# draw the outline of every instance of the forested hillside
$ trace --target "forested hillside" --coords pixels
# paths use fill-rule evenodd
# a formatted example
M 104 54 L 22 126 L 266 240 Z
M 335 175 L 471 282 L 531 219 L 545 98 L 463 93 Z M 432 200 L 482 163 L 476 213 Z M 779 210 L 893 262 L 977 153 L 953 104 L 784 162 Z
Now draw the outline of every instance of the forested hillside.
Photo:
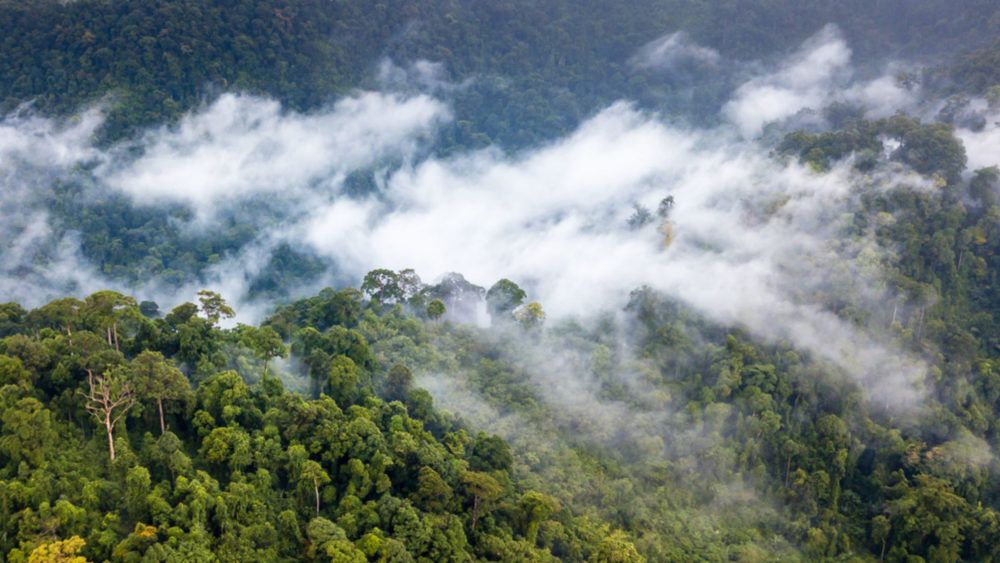
M 220 330 L 216 323 L 233 312 L 217 295 L 203 291 L 199 306 L 187 302 L 160 318 L 146 318 L 150 305 L 113 292 L 96 293 L 81 301 L 69 297 L 28 312 L 9 304 L 3 308 L 2 401 L 2 549 L 8 561 L 54 561 L 75 556 L 91 560 L 226 561 L 333 560 L 425 560 L 595 558 L 637 557 L 626 537 L 598 521 L 572 515 L 550 496 L 528 488 L 512 474 L 511 452 L 502 439 L 469 429 L 435 409 L 428 394 L 411 388 L 413 376 L 405 364 L 378 362 L 381 339 L 368 342 L 362 333 L 422 332 L 420 322 L 364 311 L 357 291 L 327 292 L 306 313 L 320 325 L 280 323 L 281 334 L 269 325 Z M 315 379 L 301 393 L 286 389 L 279 377 L 289 377 L 282 334 L 292 342 L 292 362 L 304 362 Z
M 702 2 L 690 0 L 425 2 L 0 0 L 0 394 L 0 562 L 180 561 L 1000 561 L 1000 42 L 1000 7 L 993 1 Z
M 232 90 L 269 94 L 298 109 L 315 108 L 366 83 L 383 55 L 404 65 L 421 59 L 443 63 L 451 80 L 475 80 L 458 98 L 459 123 L 468 123 L 454 132 L 458 145 L 482 146 L 492 140 L 517 147 L 566 132 L 598 107 L 622 97 L 641 98 L 659 90 L 678 91 L 668 102 L 680 103 L 685 76 L 632 76 L 628 61 L 637 48 L 669 32 L 684 31 L 698 41 L 740 61 L 772 56 L 799 44 L 825 23 L 839 24 L 855 49 L 873 61 L 940 54 L 985 46 L 1000 32 L 1000 9 L 990 0 L 969 0 L 957 11 L 951 2 L 936 0 L 916 3 L 903 0 L 828 2 L 714 2 L 635 0 L 626 3 L 504 0 L 485 4 L 442 0 L 419 2 L 257 2 L 184 0 L 168 2 L 86 0 L 68 3 L 46 0 L 28 3 L 0 2 L 0 28 L 4 29 L 1 99 L 7 111 L 26 101 L 47 112 L 69 113 L 85 104 L 103 101 L 113 108 L 104 134 L 114 137 L 176 117 L 205 99 Z M 686 101 L 706 117 L 716 109 L 722 94 L 701 84 L 706 101 Z

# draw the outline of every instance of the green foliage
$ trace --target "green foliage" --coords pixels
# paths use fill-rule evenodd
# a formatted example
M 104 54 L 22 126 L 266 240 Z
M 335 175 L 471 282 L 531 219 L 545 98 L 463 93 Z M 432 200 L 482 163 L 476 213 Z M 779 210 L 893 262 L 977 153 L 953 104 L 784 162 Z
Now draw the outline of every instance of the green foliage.
M 402 64 L 422 59 L 442 62 L 457 80 L 478 77 L 456 101 L 456 124 L 446 135 L 462 145 L 480 145 L 490 140 L 524 146 L 566 131 L 600 104 L 622 96 L 645 100 L 666 93 L 674 103 L 688 103 L 683 80 L 651 76 L 637 81 L 626 61 L 637 47 L 668 32 L 684 29 L 698 41 L 739 59 L 762 58 L 796 46 L 826 23 L 837 23 L 860 54 L 942 52 L 994 40 L 996 5 L 986 0 L 975 0 L 959 9 L 945 0 L 813 3 L 779 0 L 757 3 L 645 0 L 609 13 L 603 3 L 551 0 L 541 3 L 508 0 L 483 8 L 437 0 L 413 4 L 395 0 L 382 4 L 306 1 L 290 5 L 279 2 L 178 2 L 151 4 L 135 0 L 112 3 L 88 0 L 66 4 L 46 0 L 28 3 L 0 2 L 0 28 L 7 30 L 0 45 L 5 56 L 0 71 L 9 78 L 0 87 L 0 98 L 7 110 L 26 100 L 47 112 L 71 113 L 84 103 L 106 100 L 112 111 L 105 135 L 117 138 L 140 127 L 173 119 L 208 96 L 228 90 L 268 94 L 297 109 L 312 109 L 364 82 L 371 63 L 385 53 Z M 989 73 L 991 58 L 972 56 L 967 74 Z
M 515 309 L 521 306 L 527 296 L 526 292 L 515 283 L 505 278 L 496 282 L 486 293 L 486 301 L 491 317 L 498 321 L 510 317 Z
M 202 313 L 213 325 L 218 323 L 222 319 L 232 318 L 235 313 L 233 310 L 219 294 L 208 290 L 201 290 L 198 293 Z
M 426 310 L 427 317 L 433 320 L 437 320 L 447 312 L 446 307 L 440 299 L 434 299 L 428 303 Z
M 0 558 L 11 561 L 565 560 L 580 561 L 797 560 L 997 561 L 999 483 L 990 453 L 998 447 L 1000 384 L 1000 214 L 997 169 L 967 171 L 965 151 L 954 134 L 970 93 L 1000 108 L 995 1 L 747 2 L 642 1 L 615 11 L 598 2 L 222 2 L 0 2 L 1 106 L 7 111 L 28 100 L 41 113 L 70 116 L 97 102 L 109 113 L 100 142 L 126 138 L 148 125 L 167 123 L 225 91 L 270 95 L 294 110 L 312 111 L 357 86 L 370 87 L 370 63 L 385 54 L 403 66 L 421 58 L 442 63 L 455 118 L 441 134 L 440 153 L 493 144 L 526 148 L 562 135 L 611 100 L 627 97 L 646 107 L 688 110 L 696 121 L 714 114 L 730 81 L 720 69 L 693 97 L 683 69 L 641 73 L 627 62 L 637 47 L 677 28 L 734 60 L 771 56 L 799 43 L 827 21 L 839 24 L 857 54 L 973 50 L 924 77 L 931 89 L 951 95 L 935 123 L 902 116 L 867 121 L 858 108 L 838 103 L 824 110 L 831 131 L 788 134 L 777 148 L 821 174 L 848 158 L 863 173 L 894 159 L 930 179 L 933 189 L 884 186 L 861 192 L 843 246 L 875 240 L 876 308 L 837 284 L 805 300 L 850 323 L 863 323 L 928 362 L 926 418 L 918 422 L 894 416 L 821 359 L 801 356 L 783 344 L 765 345 L 643 288 L 636 291 L 619 324 L 598 320 L 593 328 L 546 321 L 543 308 L 507 279 L 485 291 L 456 273 L 425 286 L 412 270 L 374 270 L 357 289 L 330 290 L 278 307 L 262 326 L 218 327 L 233 311 L 217 293 L 205 292 L 161 317 L 158 306 L 113 291 L 57 300 L 30 311 L 15 303 L 0 304 Z M 85 182 L 54 181 L 38 191 L 56 234 L 79 233 L 83 254 L 111 278 L 182 285 L 254 240 L 257 228 L 238 214 L 219 217 L 210 234 L 196 237 L 182 229 L 190 209 L 137 207 L 121 194 L 92 192 Z M 328 270 L 321 260 L 286 243 L 275 249 L 250 292 L 273 297 Z M 476 394 L 462 420 L 435 407 L 433 395 L 417 386 L 428 377 L 442 390 Z M 512 317 L 522 325 L 489 332 L 436 319 L 470 319 L 484 295 L 494 319 Z M 563 397 L 567 372 L 593 397 Z M 267 202 L 249 202 L 241 213 L 273 218 Z M 348 179 L 352 190 L 374 189 L 367 173 Z M 637 228 L 655 219 L 639 205 L 629 223 Z M 667 220 L 674 201 L 666 197 L 655 214 Z M 489 423 L 507 438 L 471 431 Z
M 548 559 L 547 548 L 535 546 L 539 528 L 556 517 L 570 531 L 578 526 L 573 516 L 553 513 L 559 503 L 537 492 L 524 493 L 512 471 L 512 456 L 502 440 L 482 433 L 472 442 L 457 420 L 435 410 L 429 396 L 413 388 L 413 376 L 401 363 L 388 370 L 387 388 L 417 409 L 420 419 L 400 405 L 373 396 L 369 373 L 383 373 L 361 333 L 334 323 L 320 331 L 278 311 L 299 338 L 292 354 L 328 353 L 325 388 L 331 395 L 312 400 L 274 384 L 270 375 L 258 379 L 259 365 L 285 347 L 274 325 L 221 329 L 185 304 L 162 318 L 131 316 L 132 302 L 123 296 L 103 292 L 69 308 L 54 304 L 11 316 L 13 334 L 0 341 L 4 383 L 0 390 L 0 549 L 8 560 L 289 560 L 313 558 L 341 561 L 390 560 L 472 560 L 497 552 L 518 553 L 532 560 Z M 127 390 L 154 416 L 113 405 L 109 416 L 128 422 L 108 430 L 103 418 L 90 421 L 82 415 L 85 393 L 100 405 L 105 382 L 111 401 Z M 316 312 L 293 304 L 292 310 L 322 320 L 330 310 L 339 315 L 342 293 L 324 293 L 329 299 L 312 300 Z M 384 333 L 399 319 L 389 310 L 385 318 L 366 315 L 366 329 Z M 580 554 L 594 553 L 598 543 L 574 532 L 569 544 Z M 79 377 L 96 364 L 107 368 L 90 379 Z M 76 374 L 68 380 L 52 376 L 63 369 Z M 117 454 L 109 464 L 106 450 L 112 441 Z M 279 370 L 272 377 L 283 379 L 299 377 Z M 173 363 L 183 356 L 186 374 Z M 190 376 L 204 374 L 193 386 Z M 36 330 L 42 324 L 59 330 Z
M 530 302 L 514 312 L 514 318 L 525 328 L 531 329 L 540 327 L 544 323 L 546 316 L 541 304 L 537 302 Z
M 841 129 L 814 135 L 802 132 L 788 134 L 779 146 L 779 151 L 797 154 L 816 170 L 827 171 L 833 162 L 849 156 L 855 156 L 855 166 L 862 170 L 871 170 L 885 150 L 883 139 L 892 139 L 900 144 L 890 157 L 905 163 L 918 172 L 929 176 L 938 174 L 948 183 L 957 183 L 966 165 L 965 150 L 960 141 L 953 136 L 953 126 L 941 123 L 922 123 L 918 120 L 901 115 L 875 121 L 850 121 Z

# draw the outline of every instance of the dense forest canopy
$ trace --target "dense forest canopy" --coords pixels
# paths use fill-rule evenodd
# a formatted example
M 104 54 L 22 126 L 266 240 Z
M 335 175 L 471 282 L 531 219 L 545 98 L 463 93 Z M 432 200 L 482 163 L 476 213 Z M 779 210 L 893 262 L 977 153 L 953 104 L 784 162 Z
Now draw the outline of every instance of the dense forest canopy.
M 0 561 L 1000 561 L 1000 88 L 1000 7 L 993 1 L 700 2 L 695 0 L 422 2 L 0 1 L 0 433 Z

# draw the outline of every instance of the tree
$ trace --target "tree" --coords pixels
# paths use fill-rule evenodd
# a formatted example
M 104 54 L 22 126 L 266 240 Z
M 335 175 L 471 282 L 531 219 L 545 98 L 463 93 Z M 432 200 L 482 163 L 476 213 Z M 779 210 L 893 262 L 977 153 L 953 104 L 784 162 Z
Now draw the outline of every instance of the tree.
M 660 201 L 657 211 L 657 215 L 662 219 L 667 219 L 674 206 L 675 202 L 673 195 L 669 195 Z
M 234 425 L 232 426 L 220 426 L 212 429 L 204 439 L 199 452 L 204 458 L 213 463 L 220 464 L 227 463 L 231 471 L 238 471 L 251 464 L 253 460 L 253 455 L 251 441 L 247 433 L 240 426 Z
M 490 471 L 509 471 L 513 464 L 513 457 L 507 443 L 500 436 L 489 435 L 484 432 L 479 432 L 469 451 L 469 458 L 470 466 L 473 470 Z
M 527 296 L 526 292 L 511 280 L 505 278 L 496 282 L 486 293 L 486 300 L 488 309 L 491 316 L 495 321 L 502 317 L 506 317 L 510 316 L 512 312 L 523 304 L 524 300 Z
M 137 522 L 142 520 L 146 517 L 148 510 L 148 502 L 147 498 L 150 492 L 151 480 L 149 471 L 140 464 L 131 468 L 126 472 L 125 485 L 125 505 L 131 519 Z
M 17 303 L 10 302 L 6 303 L 0 303 L 0 339 L 20 331 L 23 323 L 28 315 L 27 311 Z
M 544 323 L 546 316 L 541 304 L 537 302 L 531 302 L 514 311 L 514 317 L 524 328 L 538 328 Z
M 139 310 L 142 315 L 149 319 L 159 318 L 160 314 L 159 305 L 152 301 L 143 301 L 139 303 Z
M 108 290 L 93 293 L 85 299 L 82 309 L 82 315 L 86 323 L 97 331 L 105 334 L 109 346 L 113 347 L 116 351 L 120 350 L 120 342 L 118 330 L 119 324 L 123 319 L 141 317 L 138 311 L 138 306 L 133 298 Z M 65 315 L 69 316 L 73 304 L 69 302 L 64 306 Z M 67 333 L 69 329 L 67 325 Z
M 653 220 L 652 213 L 643 205 L 636 203 L 633 207 L 633 213 L 628 220 L 628 226 L 633 230 L 637 230 L 649 223 Z
M 982 208 L 987 209 L 997 204 L 1000 200 L 1000 168 L 993 166 L 988 168 L 984 168 L 977 170 L 969 182 L 969 194 Z
M 444 302 L 439 299 L 434 299 L 428 303 L 426 310 L 427 316 L 432 320 L 436 321 L 446 313 L 446 308 Z
M 319 463 L 313 460 L 307 460 L 303 463 L 299 478 L 303 481 L 312 484 L 315 497 L 315 507 L 316 515 L 319 516 L 321 507 L 320 502 L 320 486 L 330 482 L 330 477 L 325 471 Z
M 306 529 L 306 533 L 309 539 L 306 555 L 313 560 L 321 559 L 339 563 L 364 563 L 367 559 L 364 553 L 348 539 L 345 531 L 337 525 L 326 519 L 318 516 L 310 521 Z
M 31 312 L 29 316 L 33 324 L 57 328 L 64 331 L 72 343 L 74 326 L 79 325 L 81 312 L 84 306 L 83 302 L 74 298 L 63 298 L 49 303 Z
M 917 474 L 912 485 L 903 482 L 894 492 L 900 497 L 887 502 L 887 513 L 891 516 L 889 528 L 893 545 L 888 557 L 893 560 L 898 551 L 914 555 L 920 555 L 935 561 L 959 561 L 963 542 L 976 525 L 976 510 L 963 498 L 955 493 L 949 484 L 943 480 L 926 474 Z
M 174 328 L 178 328 L 182 324 L 186 323 L 196 316 L 198 312 L 198 306 L 190 302 L 186 302 L 177 306 L 168 313 L 164 319 L 168 325 Z
M 237 372 L 230 370 L 213 375 L 198 385 L 196 392 L 199 406 L 215 418 L 220 418 L 228 423 L 235 421 L 244 416 L 249 416 L 257 410 L 254 401 L 251 389 Z
M 337 355 L 330 362 L 328 382 L 327 387 L 330 395 L 340 406 L 345 406 L 354 402 L 357 396 L 361 375 L 360 370 L 350 357 L 343 355 Z
M 388 373 L 386 383 L 386 398 L 391 401 L 394 400 L 405 401 L 412 387 L 413 380 L 413 376 L 410 370 L 404 365 L 397 363 L 392 366 Z
M 626 533 L 620 530 L 615 530 L 603 539 L 600 544 L 596 553 L 591 556 L 590 561 L 597 563 L 642 563 L 646 560 L 639 554 L 634 545 L 629 539 Z
M 530 544 L 534 545 L 537 540 L 537 536 L 539 525 L 551 515 L 559 510 L 560 506 L 558 501 L 552 497 L 536 491 L 527 491 L 522 496 L 518 503 L 518 507 L 525 525 L 525 537 Z
M 404 299 L 404 290 L 400 285 L 400 275 L 388 269 L 377 269 L 371 271 L 365 275 L 360 288 L 363 293 L 368 296 L 370 300 L 380 305 L 397 303 Z
M 163 402 L 167 400 L 178 401 L 192 398 L 193 394 L 188 379 L 176 368 L 168 363 L 161 353 L 147 350 L 139 354 L 129 365 L 129 378 L 139 399 L 146 399 L 155 400 L 158 408 L 161 435 L 166 431 L 165 424 Z
M 0 410 L 0 452 L 17 464 L 28 463 L 36 467 L 42 466 L 50 449 L 56 445 L 59 434 L 53 422 L 52 412 L 45 408 L 41 402 L 32 397 L 25 397 L 18 400 L 14 405 L 4 404 Z
M 227 319 L 235 316 L 235 312 L 218 293 L 208 290 L 200 290 L 198 294 L 201 305 L 201 310 L 206 319 L 210 321 L 212 325 L 217 325 L 220 320 L 224 318 Z
M 485 295 L 485 289 L 469 282 L 459 273 L 448 273 L 436 284 L 424 290 L 427 298 L 434 299 L 441 299 L 454 318 L 463 319 L 474 319 L 476 315 L 476 310 Z
M 24 368 L 20 358 L 0 354 L 0 386 L 11 384 L 21 386 L 27 389 L 32 387 L 35 376 L 36 375 Z
M 471 527 L 475 531 L 479 519 L 481 510 L 500 497 L 502 491 L 502 487 L 499 482 L 487 473 L 472 471 L 466 471 L 461 474 L 460 478 L 465 487 L 466 491 L 473 496 L 473 509 Z
M 332 355 L 342 354 L 348 356 L 360 367 L 367 369 L 373 367 L 375 361 L 365 337 L 357 331 L 339 326 L 329 328 L 323 335 L 324 341 L 322 346 L 325 351 Z
M 417 480 L 418 484 L 413 497 L 419 507 L 432 512 L 445 512 L 451 503 L 453 492 L 451 488 L 434 469 L 424 466 L 419 471 Z
M 324 384 L 329 380 L 329 368 L 332 357 L 325 349 L 330 348 L 329 337 L 310 326 L 299 330 L 294 334 L 291 349 L 293 355 L 303 360 L 308 369 L 308 374 L 312 384 L 312 397 L 318 397 Z
M 880 560 L 884 560 L 886 545 L 891 529 L 891 525 L 889 519 L 883 515 L 878 515 L 872 519 L 872 538 L 876 543 L 880 545 Z
M 404 301 L 410 301 L 419 295 L 425 287 L 421 279 L 412 268 L 408 268 L 398 272 L 397 277 L 397 282 L 400 293 L 400 299 Z
M 280 336 L 271 326 L 264 326 L 259 328 L 248 326 L 244 328 L 242 340 L 243 344 L 250 348 L 259 359 L 263 360 L 264 364 L 263 374 L 266 376 L 269 361 L 273 358 L 278 357 L 285 358 L 287 355 L 288 350 Z
M 105 372 L 103 376 L 95 376 L 92 370 L 87 368 L 89 392 L 83 394 L 86 401 L 85 407 L 104 428 L 107 434 L 110 459 L 115 461 L 115 450 L 113 434 L 114 428 L 117 423 L 136 402 L 134 392 L 125 377 L 114 371 Z
M 53 357 L 52 351 L 46 346 L 34 339 L 22 334 L 15 334 L 0 341 L 5 356 L 17 361 L 17 365 L 28 371 L 30 379 L 34 381 L 51 369 Z M 70 348 L 74 352 L 82 352 L 81 355 L 92 356 L 105 356 L 100 353 L 106 351 L 100 338 L 90 333 L 85 333 L 91 338 L 82 340 L 89 340 L 93 346 L 80 346 L 81 342 L 77 341 L 77 345 Z M 8 368 L 17 371 L 11 364 Z
M 308 372 L 312 385 L 312 391 L 311 396 L 318 399 L 323 390 L 323 386 L 329 382 L 329 374 L 332 358 L 330 354 L 321 349 L 317 348 L 312 350 L 304 359 L 304 363 L 308 368 Z
M 87 559 L 78 553 L 87 545 L 85 540 L 78 536 L 73 536 L 65 540 L 60 540 L 44 543 L 35 548 L 30 554 L 28 558 L 28 563 L 87 563 Z

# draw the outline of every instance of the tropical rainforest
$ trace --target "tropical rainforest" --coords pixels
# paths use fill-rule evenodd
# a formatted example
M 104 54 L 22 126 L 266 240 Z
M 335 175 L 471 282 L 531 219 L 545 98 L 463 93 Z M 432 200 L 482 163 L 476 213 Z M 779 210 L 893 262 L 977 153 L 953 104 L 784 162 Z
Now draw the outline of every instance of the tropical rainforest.
M 1000 4 L 992 0 L 760 0 L 499 0 L 479 1 L 0 0 L 0 562 L 499 561 L 872 561 L 927 562 L 1000 561 Z

